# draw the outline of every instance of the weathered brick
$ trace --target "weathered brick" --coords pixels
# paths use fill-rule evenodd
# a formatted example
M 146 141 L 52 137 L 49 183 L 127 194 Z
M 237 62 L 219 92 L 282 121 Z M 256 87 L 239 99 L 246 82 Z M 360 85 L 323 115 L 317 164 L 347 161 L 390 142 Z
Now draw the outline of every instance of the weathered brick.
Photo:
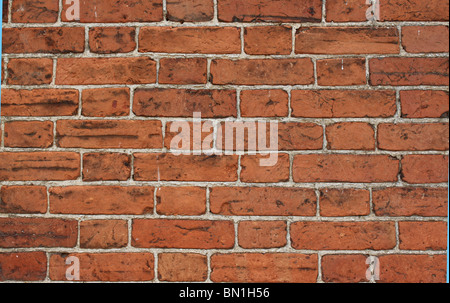
M 271 166 L 261 166 L 261 159 L 266 159 L 270 156 L 250 155 L 245 155 L 241 157 L 241 169 L 240 180 L 243 182 L 258 183 L 281 182 L 285 182 L 289 181 L 289 176 L 290 160 L 288 154 L 278 154 L 276 164 Z
M 447 250 L 447 242 L 446 238 L 447 232 L 447 222 L 399 222 L 399 245 L 400 249 L 409 250 Z
M 59 9 L 59 0 L 13 0 L 11 10 L 12 22 L 17 23 L 52 23 L 57 21 Z
M 362 255 L 347 255 L 326 255 L 322 257 L 321 266 L 322 264 L 322 281 L 330 283 L 353 283 L 368 282 L 366 276 L 366 272 L 370 266 L 365 264 L 368 256 Z
M 93 117 L 102 117 L 125 116 L 129 114 L 130 110 L 130 92 L 129 88 L 97 88 L 95 89 L 85 89 L 82 93 L 82 115 Z
M 84 221 L 80 223 L 80 244 L 81 248 L 102 249 L 121 248 L 126 246 L 128 242 L 128 225 L 126 220 L 90 220 L 88 221 Z
M 16 253 L 0 253 L 0 268 L 2 269 L 0 272 L 0 281 L 42 281 L 45 279 L 47 270 L 47 257 L 45 252 L 18 252 Z
M 329 189 L 328 188 L 320 190 L 320 215 L 327 217 L 361 216 L 370 215 L 370 194 L 368 190 L 358 189 Z
M 86 181 L 125 181 L 129 179 L 131 175 L 131 156 L 127 154 L 111 153 L 87 153 L 83 155 L 83 180 Z
M 290 27 L 282 26 L 265 27 L 247 27 L 244 31 L 244 47 L 245 53 L 253 55 L 289 55 L 292 51 L 292 30 Z
M 434 91 L 412 90 L 407 91 L 401 91 L 400 96 L 402 111 L 402 117 L 407 118 L 449 118 L 449 96 L 448 92 L 444 91 Z
M 189 216 L 206 214 L 206 189 L 198 187 L 163 187 L 156 190 L 156 210 L 159 215 L 180 215 Z
M 4 123 L 4 128 L 5 132 L 4 137 L 4 143 L 5 147 L 24 148 L 47 148 L 53 146 L 53 122 L 49 121 L 12 121 Z
M 341 59 L 323 59 L 317 61 L 317 80 L 319 85 L 326 86 L 341 86 L 362 85 L 366 84 L 366 74 L 365 59 L 361 58 L 345 58 Z
M 170 1 L 166 3 L 167 9 L 167 18 L 169 21 L 182 22 L 203 22 L 212 20 L 214 16 L 214 5 L 213 0 L 185 0 L 181 1 Z
M 402 28 L 402 44 L 405 50 L 410 53 L 432 53 L 449 52 L 449 30 L 448 26 L 408 26 Z
M 426 183 L 439 183 L 448 182 L 448 156 L 438 155 L 407 155 L 403 157 L 402 164 L 402 178 L 405 182 L 413 184 Z
M 15 213 L 19 214 L 42 213 L 40 214 L 46 213 L 47 209 L 47 190 L 45 186 L 2 186 L 0 193 L 0 213 Z
M 90 28 L 89 33 L 89 47 L 91 52 L 107 54 L 112 53 L 126 53 L 131 52 L 136 49 L 136 45 L 135 38 L 136 32 L 135 28 L 131 27 L 96 27 L 94 28 Z
M 53 72 L 53 60 L 46 58 L 14 58 L 9 60 L 8 67 L 8 73 L 7 84 L 14 85 L 34 85 L 49 84 L 52 82 Z
M 158 277 L 159 281 L 176 282 L 203 282 L 206 280 L 208 273 L 207 257 L 200 254 L 164 253 L 158 255 Z
M 206 84 L 207 78 L 207 60 L 203 58 L 164 58 L 160 60 L 159 78 L 158 79 L 159 83 L 164 84 Z
M 288 116 L 289 111 L 288 100 L 289 97 L 287 92 L 282 90 L 245 90 L 241 92 L 240 99 L 240 109 L 242 117 L 284 117 Z
M 367 123 L 361 122 L 342 122 L 340 123 L 336 123 L 326 127 L 327 148 L 333 150 L 375 150 L 375 130 L 373 125 Z
M 243 248 L 251 249 L 258 248 L 262 249 L 265 248 L 278 248 L 286 246 L 287 242 L 286 235 L 287 237 L 287 226 L 286 222 L 282 221 L 243 221 L 239 223 L 238 236 L 239 245 Z

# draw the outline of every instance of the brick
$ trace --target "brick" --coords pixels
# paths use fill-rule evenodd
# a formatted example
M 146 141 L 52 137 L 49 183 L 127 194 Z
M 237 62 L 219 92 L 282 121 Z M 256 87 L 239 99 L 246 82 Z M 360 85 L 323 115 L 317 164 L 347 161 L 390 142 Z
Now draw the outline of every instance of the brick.
M 138 153 L 134 155 L 134 179 L 138 181 L 194 181 L 198 182 L 202 181 L 215 182 L 237 181 L 238 156 L 208 156 L 182 155 L 178 156 L 171 154 L 148 154 Z
M 361 216 L 365 216 L 370 214 L 370 193 L 368 190 L 358 189 L 342 189 L 326 188 L 320 190 L 320 215 L 327 217 Z
M 247 27 L 244 31 L 244 49 L 246 54 L 255 55 L 289 55 L 292 51 L 292 30 L 290 27 L 282 26 L 272 26 L 268 27 Z
M 145 186 L 128 186 L 124 187 L 118 186 L 69 186 L 65 187 L 53 187 L 49 189 L 50 197 L 50 212 L 54 214 L 61 214 L 106 215 L 136 215 L 153 214 L 154 201 L 153 196 L 154 188 Z
M 424 183 L 439 183 L 448 182 L 448 156 L 436 155 L 407 155 L 403 157 L 402 164 L 402 178 L 405 182 L 413 184 Z
M 371 59 L 369 63 L 370 77 L 370 84 L 376 86 L 381 85 L 404 86 L 427 85 L 448 85 L 449 79 L 449 63 L 448 58 L 405 58 L 383 58 Z
M 366 12 L 370 7 L 365 1 L 353 0 L 327 0 L 326 5 L 326 21 L 331 22 L 351 22 L 366 21 Z
M 107 117 L 124 116 L 129 115 L 130 109 L 130 88 L 97 88 L 95 89 L 84 89 L 82 95 L 82 115 L 92 117 Z
M 434 53 L 449 52 L 449 28 L 446 26 L 407 26 L 402 28 L 402 43 L 403 47 L 407 52 L 412 53 Z
M 230 22 L 295 22 L 297 23 L 312 22 L 316 23 L 321 22 L 322 14 L 322 0 L 317 0 L 298 1 L 292 0 L 284 0 L 273 2 L 269 2 L 262 0 L 250 0 L 246 1 L 234 0 L 220 0 L 218 3 L 218 15 L 219 21 Z
M 81 53 L 84 51 L 85 41 L 85 35 L 84 28 L 68 27 L 40 27 L 38 28 L 9 28 L 3 29 L 3 53 L 10 53 Z
M 279 150 L 317 150 L 322 149 L 323 145 L 323 129 L 320 125 L 313 123 L 279 123 Z
M 400 91 L 400 98 L 402 110 L 402 118 L 449 118 L 449 96 L 448 92 L 442 91 L 431 91 L 413 90 L 408 91 Z
M 70 116 L 75 114 L 78 110 L 79 99 L 77 90 L 69 89 L 39 89 L 27 90 L 1 89 L 2 112 L 2 116 Z
M 301 27 L 296 32 L 296 39 L 295 52 L 298 54 L 398 54 L 400 50 L 399 43 L 399 34 L 397 29 L 393 27 L 378 28 L 356 27 Z
M 397 112 L 396 101 L 395 91 L 373 90 L 294 90 L 291 92 L 292 98 L 291 102 L 292 112 L 292 116 L 297 117 L 322 118 L 353 118 L 378 117 L 382 118 L 391 117 Z
M 214 214 L 241 216 L 315 216 L 317 203 L 317 198 L 314 190 L 310 189 L 296 188 L 282 188 L 270 187 L 266 188 L 260 187 L 215 187 L 211 189 L 210 195 L 211 211 Z
M 121 248 L 126 246 L 128 242 L 128 225 L 126 220 L 91 220 L 87 221 L 80 222 L 80 248 L 102 249 Z
M 162 125 L 160 121 L 142 121 L 120 120 L 61 120 L 57 122 L 56 131 L 56 139 L 58 147 L 68 147 L 91 148 L 95 149 L 102 148 L 134 148 L 138 149 L 151 148 L 162 148 Z
M 136 49 L 136 44 L 135 40 L 136 32 L 135 28 L 131 27 L 97 27 L 89 29 L 89 47 L 91 52 L 96 53 L 108 54 L 111 53 L 127 53 L 131 52 Z
M 45 186 L 2 186 L 0 193 L 0 213 L 29 214 L 43 214 L 47 212 L 47 190 Z
M 17 248 L 40 247 L 75 247 L 77 240 L 77 228 L 78 222 L 75 220 L 51 219 L 47 218 L 0 218 L 0 234 L 2 234 L 2 238 L 0 238 L 0 247 L 5 248 Z
M 415 216 L 434 217 L 439 216 L 443 217 L 447 215 L 448 203 L 448 192 L 446 188 L 421 188 L 415 187 L 413 188 L 389 188 L 374 190 L 373 193 L 373 205 L 374 211 L 377 216 L 405 216 Z
M 3 2 L 2 19 L 2 23 L 6 23 L 8 22 L 9 8 L 9 0 L 4 0 Z
M 20 152 L 18 153 L 4 152 L 0 154 L 0 180 L 5 181 L 52 181 L 75 180 L 80 176 L 80 158 L 79 154 L 71 152 Z
M 288 154 L 278 154 L 278 158 L 276 164 L 272 166 L 261 166 L 261 159 L 268 159 L 268 156 L 252 155 L 245 155 L 241 157 L 241 169 L 240 180 L 243 182 L 256 183 L 285 182 L 289 181 L 289 174 L 290 162 Z
M 214 5 L 213 0 L 185 0 L 183 1 L 177 1 L 167 2 L 167 18 L 169 21 L 182 22 L 203 22 L 212 20 L 214 16 Z
M 156 210 L 159 215 L 176 215 L 189 216 L 202 215 L 206 213 L 206 189 L 198 187 L 163 187 L 156 190 Z
M 214 127 L 212 121 L 198 122 L 187 122 L 188 121 L 176 122 L 166 122 L 166 127 L 164 141 L 164 146 L 168 149 L 175 151 L 197 150 L 196 151 L 203 149 L 203 153 L 204 152 L 213 148 L 213 139 Z M 200 140 L 196 137 L 194 142 L 194 134 L 198 132 L 200 133 Z M 189 133 L 187 133 L 187 127 L 184 127 L 185 123 L 189 128 Z
M 319 85 L 326 86 L 341 86 L 364 85 L 366 84 L 366 74 L 365 59 L 361 58 L 346 58 L 342 59 L 323 59 L 317 61 L 317 80 Z
M 231 27 L 144 27 L 140 29 L 139 40 L 139 52 L 175 53 L 204 54 L 237 54 L 241 52 L 240 29 Z
M 57 63 L 56 76 L 56 84 L 61 85 L 90 85 L 113 84 L 142 84 L 155 83 L 156 79 L 156 62 L 150 58 L 146 57 L 122 58 L 59 58 Z
M 158 277 L 159 281 L 174 282 L 204 282 L 207 278 L 208 272 L 207 257 L 203 255 L 190 253 L 185 254 L 179 253 L 164 253 L 158 255 Z
M 206 84 L 207 80 L 207 60 L 203 58 L 164 58 L 160 60 L 159 78 L 158 79 L 160 84 Z
M 282 221 L 243 221 L 239 223 L 238 236 L 239 246 L 243 248 L 250 249 L 259 248 L 263 249 L 272 248 L 278 248 L 286 246 L 287 242 L 287 226 L 286 222 Z
M 293 172 L 293 177 L 295 182 L 339 182 L 362 183 L 396 182 L 399 169 L 399 161 L 389 156 L 381 155 L 359 155 L 337 154 L 330 155 L 314 154 L 308 155 L 298 155 L 294 157 Z
M 133 219 L 132 242 L 132 246 L 140 248 L 170 248 L 193 249 L 231 249 L 234 245 L 234 239 L 235 235 L 233 221 L 181 220 L 152 219 Z
M 313 62 L 308 58 L 302 58 L 298 59 L 247 59 L 235 60 L 221 59 L 213 60 L 211 64 L 211 83 L 219 85 L 224 85 L 228 84 L 233 85 L 301 85 L 312 84 L 314 80 Z
M 134 96 L 133 111 L 137 116 L 160 117 L 193 117 L 193 112 L 201 112 L 203 118 L 237 117 L 236 100 L 236 92 L 232 90 L 211 90 L 171 89 L 137 89 Z
M 449 149 L 449 125 L 445 123 L 403 124 L 386 124 L 378 124 L 378 148 L 386 150 L 410 150 L 414 151 L 433 150 L 440 150 L 444 151 Z
M 395 224 L 392 222 L 369 222 L 296 222 L 291 225 L 291 236 L 292 248 L 300 250 L 365 250 L 369 249 L 374 250 L 382 250 L 393 249 L 396 244 Z
M 59 9 L 59 4 L 58 0 L 13 0 L 11 10 L 12 22 L 17 23 L 53 23 L 57 21 Z
M 399 245 L 400 249 L 409 250 L 447 250 L 447 242 L 446 238 L 447 232 L 447 222 L 399 222 Z
M 137 22 L 148 22 L 163 21 L 163 7 L 162 0 L 127 0 L 112 2 L 108 0 L 80 0 L 80 18 L 79 22 L 86 23 L 114 23 Z M 64 3 L 61 17 L 63 22 L 72 21 L 78 21 L 76 20 L 71 20 L 71 16 L 69 10 L 72 4 L 69 2 L 68 4 Z
M 237 253 L 233 254 L 214 254 L 211 258 L 211 280 L 214 282 L 254 283 L 311 283 L 316 282 L 318 273 L 317 265 L 318 261 L 317 255 L 311 255 L 288 253 Z
M 75 257 L 79 259 L 80 265 L 80 281 L 97 281 L 118 282 L 125 281 L 129 282 L 138 281 L 152 281 L 154 278 L 154 255 L 151 253 L 130 253 L 108 253 L 56 254 L 50 256 L 49 276 L 52 281 L 67 281 L 66 272 L 71 265 L 66 265 L 66 260 L 70 257 Z
M 340 123 L 336 123 L 326 127 L 327 148 L 331 150 L 375 150 L 375 131 L 374 126 L 368 123 L 360 122 L 342 122 Z
M 47 148 L 53 146 L 53 122 L 49 121 L 42 122 L 40 121 L 11 121 L 4 124 L 5 133 L 4 136 L 4 143 L 5 147 L 24 148 Z
M 368 282 L 366 276 L 366 272 L 370 266 L 365 264 L 368 256 L 362 255 L 349 255 L 326 255 L 322 257 L 321 266 L 322 264 L 322 281 L 329 283 L 355 283 Z
M 446 279 L 446 255 L 418 255 L 387 255 L 379 257 L 379 261 L 382 265 L 380 268 L 380 283 L 445 283 Z
M 46 278 L 47 266 L 47 258 L 45 252 L 18 252 L 16 253 L 0 253 L 0 268 L 2 269 L 0 272 L 0 281 L 42 281 Z
M 83 155 L 83 181 L 125 181 L 129 179 L 131 175 L 131 156 L 127 154 L 113 153 L 87 153 Z
M 32 85 L 49 84 L 52 82 L 53 72 L 53 60 L 45 58 L 14 58 L 9 60 L 8 67 L 8 73 L 7 84 L 14 85 Z
M 243 90 L 240 95 L 240 109 L 242 117 L 287 117 L 289 113 L 288 99 L 289 97 L 287 92 L 282 90 Z

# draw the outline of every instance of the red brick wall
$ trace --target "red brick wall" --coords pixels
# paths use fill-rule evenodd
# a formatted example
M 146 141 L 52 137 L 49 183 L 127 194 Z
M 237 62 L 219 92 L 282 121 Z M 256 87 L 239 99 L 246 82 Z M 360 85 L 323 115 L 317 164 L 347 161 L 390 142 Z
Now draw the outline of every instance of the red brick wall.
M 366 21 L 367 0 L 186 0 L 177 2 L 158 0 L 80 0 L 80 20 L 70 20 L 70 6 L 59 0 L 9 0 L 4 2 L 1 108 L 0 187 L 0 281 L 66 281 L 67 256 L 79 257 L 81 280 L 95 281 L 314 282 L 367 282 L 368 257 L 378 257 L 379 273 L 373 264 L 371 282 L 444 282 L 446 274 L 449 127 L 448 0 L 381 0 L 376 20 Z M 279 157 L 275 167 L 260 167 L 258 155 L 173 155 L 170 150 L 172 122 L 190 118 L 198 111 L 209 122 L 269 120 L 279 121 Z

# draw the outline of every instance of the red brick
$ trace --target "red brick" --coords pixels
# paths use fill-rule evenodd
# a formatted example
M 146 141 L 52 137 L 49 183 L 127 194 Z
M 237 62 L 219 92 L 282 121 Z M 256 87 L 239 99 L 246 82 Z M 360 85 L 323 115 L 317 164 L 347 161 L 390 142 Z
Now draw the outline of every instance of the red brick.
M 399 34 L 397 29 L 393 27 L 379 28 L 355 27 L 300 27 L 296 33 L 296 41 L 295 52 L 299 54 L 398 54 L 400 50 L 399 43 Z
M 308 58 L 302 58 L 298 59 L 249 59 L 235 60 L 221 59 L 213 60 L 211 64 L 211 82 L 214 84 L 223 85 L 227 84 L 236 85 L 301 85 L 312 84 L 314 80 L 313 62 Z
M 322 149 L 323 145 L 323 129 L 320 125 L 313 123 L 299 123 L 294 122 L 290 123 L 279 123 L 279 150 L 317 150 Z
M 396 182 L 399 170 L 399 161 L 389 156 L 381 155 L 358 155 L 336 154 L 329 155 L 319 154 L 311 154 L 307 155 L 298 155 L 294 157 L 293 172 L 294 182 L 336 182 L 367 183 Z
M 0 247 L 7 248 L 49 247 L 74 247 L 77 242 L 78 226 L 77 228 L 78 222 L 74 220 L 70 220 L 43 218 L 0 218 L 0 233 L 2 236 L 0 239 Z
M 442 217 L 447 216 L 448 202 L 448 192 L 446 188 L 394 188 L 378 189 L 373 191 L 373 203 L 374 211 L 377 216 L 418 216 L 433 217 L 440 216 Z
M 7 84 L 14 85 L 32 85 L 49 84 L 52 82 L 53 72 L 53 60 L 46 58 L 14 58 L 9 60 L 8 67 L 8 73 Z
M 197 187 L 163 187 L 156 190 L 156 210 L 159 215 L 175 215 L 192 216 L 205 214 L 206 210 L 206 189 Z
M 158 79 L 160 84 L 206 84 L 207 80 L 207 60 L 203 58 L 164 58 L 160 60 L 159 78 Z
M 327 0 L 326 5 L 326 20 L 329 22 L 349 22 L 366 21 L 366 11 L 369 9 L 370 5 L 366 4 L 366 1 L 354 0 Z
M 198 151 L 198 150 L 202 149 L 203 151 L 213 149 L 213 137 L 214 129 L 212 121 L 198 122 L 190 122 L 184 121 L 178 122 L 167 122 L 166 127 L 164 141 L 164 146 L 169 149 L 179 152 L 179 151 L 194 150 Z M 198 131 L 201 133 L 200 140 L 196 137 L 194 143 L 194 134 Z M 185 125 L 186 122 L 189 127 L 189 135 L 186 129 L 181 125 Z
M 446 26 L 407 26 L 402 28 L 402 44 L 405 50 L 410 53 L 432 53 L 449 52 L 449 28 Z
M 444 151 L 449 149 L 449 124 L 445 123 L 427 123 L 423 124 L 378 124 L 378 148 L 386 150 L 410 150 L 414 151 L 433 150 L 440 150 Z
M 233 221 L 214 221 L 192 220 L 143 219 L 133 219 L 132 242 L 132 246 L 140 248 L 171 248 L 194 249 L 229 249 L 233 247 L 235 235 Z
M 447 250 L 447 222 L 399 222 L 399 248 L 405 250 Z
M 68 186 L 66 187 L 54 187 L 50 188 L 50 212 L 54 214 L 61 214 L 106 215 L 140 215 L 153 213 L 154 201 L 153 197 L 154 187 L 132 186 L 123 187 L 117 186 Z
M 311 255 L 288 253 L 268 253 L 264 254 L 258 253 L 236 253 L 234 254 L 216 254 L 211 257 L 211 280 L 214 282 L 254 283 L 315 283 L 318 275 L 318 260 L 317 255 Z
M 134 96 L 133 110 L 135 114 L 139 116 L 160 117 L 193 117 L 193 112 L 201 112 L 203 118 L 207 118 L 236 117 L 237 113 L 236 104 L 236 92 L 232 90 L 217 90 L 163 89 L 137 89 Z
M 432 91 L 413 90 L 409 91 L 401 91 L 400 96 L 402 111 L 402 117 L 407 118 L 448 118 L 449 114 L 449 96 L 448 92 L 444 91 Z
M 146 154 L 138 153 L 134 155 L 134 179 L 138 181 L 201 181 L 216 182 L 237 181 L 238 156 L 208 156 L 182 155 L 178 156 L 171 154 Z
M 166 253 L 158 254 L 158 277 L 159 281 L 176 282 L 204 282 L 207 278 L 208 272 L 207 257 L 203 255 L 199 254 Z
M 231 27 L 144 27 L 140 29 L 139 40 L 139 52 L 172 53 L 207 54 L 237 54 L 241 52 L 240 29 Z
M 151 253 L 89 253 L 77 254 L 73 253 L 71 254 L 53 254 L 50 258 L 50 279 L 54 281 L 67 281 L 66 274 L 71 265 L 64 262 L 70 257 L 75 257 L 79 259 L 80 269 L 80 281 L 96 281 L 117 282 L 124 281 L 128 282 L 137 281 L 152 281 L 154 278 L 154 255 Z
M 46 278 L 47 266 L 47 258 L 45 252 L 18 252 L 16 253 L 0 253 L 0 268 L 2 269 L 0 272 L 0 281 L 42 281 Z
M 91 52 L 96 53 L 101 53 L 105 54 L 114 53 L 126 53 L 131 52 L 136 49 L 136 45 L 135 38 L 136 32 L 135 28 L 131 27 L 96 27 L 94 28 L 90 28 L 89 33 L 89 47 Z
M 322 257 L 321 266 L 322 264 L 322 281 L 329 283 L 353 283 L 368 282 L 366 276 L 366 272 L 369 268 L 369 265 L 366 265 L 366 261 L 369 256 L 361 255 L 349 255 L 326 255 Z
M 304 1 L 288 0 L 284 0 L 273 2 L 261 0 L 249 0 L 245 1 L 237 0 L 220 0 L 218 3 L 218 17 L 220 21 L 229 22 L 308 22 L 312 22 L 317 23 L 321 21 L 322 15 L 322 0 L 308 0 Z
M 84 28 L 66 27 L 39 27 L 37 28 L 7 28 L 3 29 L 3 52 L 6 53 L 81 53 L 84 51 L 85 41 L 85 35 Z
M 448 85 L 449 79 L 449 63 L 448 58 L 379 58 L 375 59 L 371 59 L 369 63 L 370 77 L 370 85 L 390 85 L 395 86 L 399 85 L 404 86 L 429 85 Z
M 2 116 L 70 116 L 75 114 L 78 109 L 79 99 L 77 90 L 69 89 L 41 89 L 27 90 L 1 89 L 2 112 Z
M 169 21 L 182 22 L 203 22 L 212 20 L 214 16 L 214 5 L 213 0 L 183 0 L 185 1 L 171 2 L 167 2 L 167 18 Z
M 131 156 L 127 154 L 111 153 L 87 153 L 83 155 L 83 181 L 125 181 L 129 179 L 131 175 Z
M 387 255 L 379 257 L 380 266 L 380 283 L 445 283 L 446 279 L 446 255 Z
M 130 109 L 130 92 L 129 88 L 99 88 L 97 89 L 89 89 L 83 90 L 82 97 L 82 113 L 84 116 L 97 117 L 105 117 L 124 116 L 129 115 Z
M 322 189 L 320 192 L 320 215 L 326 217 L 365 216 L 370 214 L 370 194 L 368 190 L 358 189 Z
M 395 91 L 369 90 L 293 90 L 291 94 L 292 95 L 291 106 L 293 111 L 292 115 L 296 117 L 325 118 L 354 118 L 377 117 L 384 118 L 393 116 L 397 112 Z
M 58 147 L 67 147 L 90 148 L 96 149 L 101 148 L 134 148 L 138 149 L 151 148 L 162 148 L 162 125 L 160 121 L 103 120 L 61 120 L 57 122 L 56 130 L 57 132 L 56 138 Z
M 11 10 L 12 22 L 17 23 L 52 23 L 57 21 L 59 9 L 59 0 L 13 0 Z
M 286 246 L 287 242 L 286 235 L 287 237 L 287 226 L 286 222 L 282 221 L 243 221 L 239 223 L 238 236 L 239 246 L 243 248 L 249 249 L 262 248 L 278 248 Z
M 251 155 L 245 155 L 241 157 L 241 168 L 240 181 L 245 182 L 254 183 L 285 182 L 289 181 L 289 172 L 290 162 L 288 154 L 278 154 L 276 164 L 272 166 L 261 166 L 261 159 L 267 159 L 269 156 Z
M 331 150 L 375 150 L 375 130 L 373 125 L 367 123 L 361 122 L 342 122 L 340 123 L 336 123 L 326 127 L 327 148 Z
M 240 99 L 240 109 L 242 117 L 287 117 L 289 113 L 288 99 L 289 97 L 287 92 L 282 90 L 245 90 L 241 92 Z
M 2 19 L 2 23 L 6 23 L 10 20 L 8 20 L 9 16 L 8 17 L 9 13 L 9 0 L 4 0 L 3 2 Z
M 5 131 L 4 138 L 4 143 L 5 147 L 24 148 L 47 148 L 53 146 L 53 122 L 47 121 L 44 122 L 40 121 L 13 121 L 9 122 L 6 122 L 4 127 Z
M 40 213 L 42 214 L 47 212 L 47 191 L 46 187 L 42 186 L 2 186 L 0 193 L 0 213 L 15 213 L 19 214 Z
M 269 27 L 265 26 L 266 27 L 247 27 L 244 31 L 244 47 L 245 53 L 253 55 L 289 55 L 292 51 L 292 30 L 290 27 L 282 26 L 273 26 Z
M 369 222 L 298 222 L 291 224 L 291 240 L 293 248 L 300 250 L 304 249 L 313 250 L 382 250 L 393 249 L 396 244 L 395 224 L 392 222 Z
M 413 184 L 424 183 L 439 183 L 448 182 L 448 156 L 436 155 L 407 155 L 403 157 L 402 164 L 402 178 L 405 182 Z
M 25 152 L 15 153 L 5 152 L 0 154 L 0 180 L 7 181 L 49 181 L 76 180 L 80 175 L 80 155 L 72 152 Z
M 366 85 L 366 74 L 365 59 L 361 58 L 346 58 L 342 59 L 323 59 L 317 61 L 317 80 L 319 85 L 326 86 L 341 86 L 362 85 Z
M 84 221 L 80 223 L 80 248 L 89 248 L 93 249 L 98 248 L 102 249 L 121 248 L 126 246 L 128 242 L 128 223 L 124 220 L 92 220 L 88 221 Z
M 59 58 L 57 63 L 56 76 L 56 84 L 61 85 L 90 85 L 113 84 L 142 84 L 155 83 L 156 79 L 156 65 L 155 61 L 148 57 L 121 58 Z
M 88 23 L 114 23 L 137 22 L 148 22 L 163 21 L 163 7 L 162 0 L 125 0 L 113 2 L 106 0 L 80 0 L 80 18 L 79 22 Z M 63 3 L 63 10 L 61 15 L 62 21 L 74 21 L 67 18 L 67 10 L 70 8 L 71 4 Z
M 281 188 L 271 187 L 267 188 L 255 187 L 213 187 L 210 194 L 211 211 L 213 214 L 243 216 L 314 216 L 316 212 L 317 198 L 314 189 L 292 188 Z

